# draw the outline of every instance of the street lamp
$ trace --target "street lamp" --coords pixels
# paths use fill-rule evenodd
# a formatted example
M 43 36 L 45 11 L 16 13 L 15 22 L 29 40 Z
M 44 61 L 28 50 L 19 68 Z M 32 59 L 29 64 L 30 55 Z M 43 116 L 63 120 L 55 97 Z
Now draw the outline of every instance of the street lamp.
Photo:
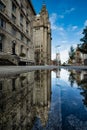
M 59 45 L 57 45 L 56 48 L 56 65 L 58 65 L 59 67 L 60 56 L 59 52 L 57 48 L 61 46 Z

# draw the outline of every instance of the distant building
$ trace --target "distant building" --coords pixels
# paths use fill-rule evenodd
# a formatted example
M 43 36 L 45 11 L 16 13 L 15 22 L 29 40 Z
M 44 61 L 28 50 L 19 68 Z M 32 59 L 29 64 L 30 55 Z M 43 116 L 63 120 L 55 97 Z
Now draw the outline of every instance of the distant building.
M 61 60 L 60 59 L 60 53 L 56 53 L 56 65 L 60 65 Z
M 78 47 L 75 52 L 75 64 L 78 65 L 84 64 L 81 62 L 83 62 L 82 59 L 82 54 L 78 49 Z
M 31 0 L 0 0 L 0 64 L 4 64 L 4 63 L 8 64 L 12 63 L 11 64 L 19 65 L 17 64 L 33 64 L 34 62 L 34 48 L 33 41 L 32 22 L 33 18 L 35 15 L 36 14 L 32 5 Z
M 80 51 L 79 50 L 77 46 L 75 53 L 75 64 L 78 65 L 87 65 L 87 54 L 85 54 Z
M 87 54 L 83 54 L 84 64 L 85 65 L 87 65 Z
M 34 45 L 35 51 L 35 61 L 37 65 L 40 64 L 50 64 L 51 62 L 51 28 L 49 20 L 48 12 L 46 8 L 46 5 L 43 5 L 41 11 L 39 15 L 38 13 L 37 17 L 36 15 L 34 20 L 33 23 L 33 40 L 35 47 Z

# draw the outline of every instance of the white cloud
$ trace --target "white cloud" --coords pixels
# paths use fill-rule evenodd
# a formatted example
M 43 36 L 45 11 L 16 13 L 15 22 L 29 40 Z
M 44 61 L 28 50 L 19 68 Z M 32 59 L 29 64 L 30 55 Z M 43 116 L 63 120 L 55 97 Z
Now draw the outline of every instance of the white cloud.
M 64 28 L 56 25 L 56 23 L 58 19 L 59 18 L 63 18 L 65 16 L 61 15 L 57 15 L 56 13 L 52 13 L 50 17 L 51 27 L 52 30 L 64 31 Z
M 69 14 L 74 11 L 75 11 L 75 8 L 71 8 L 67 10 L 65 10 L 64 14 Z
M 66 49 L 62 51 L 61 50 L 60 55 L 61 61 L 62 63 L 68 60 L 69 57 L 68 52 L 70 50 Z
M 76 31 L 78 28 L 78 26 L 74 25 L 68 25 L 68 26 L 67 30 L 71 32 L 74 31 Z
M 65 40 L 61 41 L 61 43 L 68 43 L 66 42 L 68 41 Z
M 78 26 L 72 26 L 72 31 L 76 31 L 74 30 L 78 29 Z
M 55 23 L 57 19 L 57 14 L 56 13 L 52 13 L 52 15 L 50 17 L 51 26 L 52 30 L 56 30 L 57 28 L 56 24 Z
M 58 15 L 58 19 L 59 18 L 63 19 L 64 17 L 64 15 Z
M 87 26 L 87 20 L 85 20 L 84 25 L 85 26 Z

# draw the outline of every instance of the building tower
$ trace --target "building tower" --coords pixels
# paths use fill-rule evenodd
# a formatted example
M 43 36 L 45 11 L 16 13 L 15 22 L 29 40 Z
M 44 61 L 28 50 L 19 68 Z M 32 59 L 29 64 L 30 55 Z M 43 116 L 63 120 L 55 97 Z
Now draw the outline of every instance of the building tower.
M 50 64 L 51 60 L 51 27 L 50 25 L 48 12 L 46 8 L 46 5 L 44 4 L 43 3 L 42 8 L 40 12 L 36 17 L 35 15 L 35 18 L 33 22 L 33 40 L 35 47 L 34 45 L 35 53 L 35 61 L 37 65 L 42 64 L 40 65 Z

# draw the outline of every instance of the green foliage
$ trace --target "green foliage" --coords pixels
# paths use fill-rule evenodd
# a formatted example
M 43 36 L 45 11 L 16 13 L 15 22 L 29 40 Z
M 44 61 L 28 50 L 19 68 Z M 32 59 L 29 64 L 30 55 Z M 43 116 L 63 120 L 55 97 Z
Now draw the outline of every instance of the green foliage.
M 27 55 L 24 53 L 20 53 L 21 58 L 22 57 L 25 57 Z
M 75 50 L 72 45 L 69 52 L 69 56 L 71 60 L 75 59 Z
M 79 40 L 83 43 L 81 44 L 79 44 L 78 47 L 79 51 L 83 53 L 87 54 L 87 25 L 84 30 L 83 28 L 83 33 L 82 34 L 84 35 L 83 38 L 82 38 Z

